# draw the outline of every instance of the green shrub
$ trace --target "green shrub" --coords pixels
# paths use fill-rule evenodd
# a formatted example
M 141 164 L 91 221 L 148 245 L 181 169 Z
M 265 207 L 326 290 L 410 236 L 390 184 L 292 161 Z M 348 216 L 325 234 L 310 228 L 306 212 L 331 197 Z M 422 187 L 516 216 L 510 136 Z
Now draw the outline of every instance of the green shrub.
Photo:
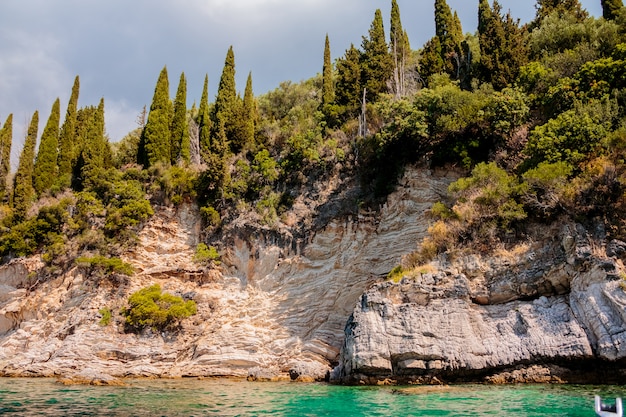
M 402 279 L 405 274 L 405 270 L 404 269 L 401 265 L 398 265 L 395 267 L 388 273 L 387 278 L 389 280 L 397 283 L 398 282 Z
M 208 246 L 204 243 L 199 243 L 196 248 L 193 260 L 198 263 L 203 264 L 207 264 L 213 262 L 219 265 L 220 256 L 216 248 L 212 246 Z
M 220 216 L 216 209 L 211 206 L 200 207 L 200 213 L 203 218 L 208 225 L 214 227 L 218 227 L 221 221 Z
M 195 301 L 191 300 L 184 301 L 181 297 L 162 292 L 160 285 L 156 284 L 142 289 L 130 295 L 128 299 L 128 307 L 122 310 L 127 327 L 134 330 L 141 330 L 145 328 L 151 328 L 154 330 L 170 330 L 179 326 L 181 321 L 197 313 L 197 307 Z
M 106 307 L 99 309 L 99 313 L 101 316 L 99 323 L 102 326 L 107 326 L 109 325 L 112 318 L 112 314 L 111 310 L 107 307 Z
M 134 271 L 131 265 L 122 261 L 121 259 L 116 257 L 108 258 L 101 256 L 96 256 L 92 257 L 80 257 L 76 259 L 76 263 L 80 266 L 84 267 L 88 267 L 94 270 L 101 271 L 106 275 L 110 275 L 114 273 L 117 273 L 130 276 L 133 275 Z

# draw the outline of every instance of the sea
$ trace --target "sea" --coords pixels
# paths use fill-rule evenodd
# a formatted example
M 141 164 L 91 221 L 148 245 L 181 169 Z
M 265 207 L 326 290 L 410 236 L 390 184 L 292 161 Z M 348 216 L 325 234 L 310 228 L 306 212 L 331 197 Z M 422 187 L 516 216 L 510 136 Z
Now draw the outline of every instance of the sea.
M 354 387 L 331 385 L 322 383 L 252 382 L 223 379 L 126 380 L 126 386 L 111 386 L 63 385 L 53 379 L 41 378 L 0 378 L 0 415 L 17 416 L 423 416 L 594 416 L 594 395 L 600 395 L 610 403 L 617 397 L 626 398 L 626 386 L 556 385 L 461 385 L 441 386 L 383 387 L 362 386 Z

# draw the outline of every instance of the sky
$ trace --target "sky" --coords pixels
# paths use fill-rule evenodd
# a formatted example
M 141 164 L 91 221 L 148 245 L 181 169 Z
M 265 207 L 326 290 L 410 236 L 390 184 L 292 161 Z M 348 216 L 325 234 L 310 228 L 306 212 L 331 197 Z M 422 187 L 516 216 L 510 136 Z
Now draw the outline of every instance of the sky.
M 111 141 L 118 141 L 138 126 L 136 121 L 144 105 L 150 106 L 159 72 L 167 65 L 172 98 L 175 93 L 181 72 L 186 74 L 188 89 L 188 106 L 199 102 L 205 74 L 209 76 L 209 98 L 214 98 L 228 48 L 232 45 L 235 53 L 237 89 L 243 91 L 248 73 L 252 73 L 254 93 L 259 95 L 277 88 L 282 81 L 302 81 L 322 71 L 325 34 L 329 35 L 333 60 L 341 56 L 350 45 L 360 46 L 363 35 L 367 34 L 377 8 L 381 9 L 388 30 L 391 0 L 0 0 L 0 124 L 4 123 L 9 113 L 13 113 L 13 150 L 14 160 L 21 150 L 29 120 L 36 109 L 40 114 L 39 135 L 44 127 L 55 99 L 60 97 L 63 119 L 75 75 L 80 76 L 79 106 L 96 105 L 104 96 L 106 129 Z M 397 0 L 401 13 L 402 24 L 407 31 L 413 49 L 418 49 L 434 35 L 434 0 Z M 476 32 L 478 0 L 447 0 L 448 5 L 458 13 L 465 32 Z M 535 14 L 535 0 L 499 0 L 504 9 L 523 22 L 531 21 Z M 600 0 L 579 0 L 590 14 L 599 17 L 602 13 Z

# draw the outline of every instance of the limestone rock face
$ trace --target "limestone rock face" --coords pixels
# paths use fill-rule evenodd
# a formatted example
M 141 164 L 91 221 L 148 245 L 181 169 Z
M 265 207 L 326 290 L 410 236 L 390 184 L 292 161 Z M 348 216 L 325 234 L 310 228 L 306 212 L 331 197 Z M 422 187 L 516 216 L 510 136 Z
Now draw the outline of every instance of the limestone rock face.
M 197 208 L 185 205 L 177 209 L 160 207 L 141 230 L 137 247 L 123 255 L 123 260 L 132 264 L 136 272 L 132 278 L 96 279 L 77 267 L 30 289 L 42 266 L 37 260 L 24 260 L 0 267 L 0 375 L 61 375 L 81 380 L 88 374 L 92 380 L 98 372 L 114 377 L 135 376 L 234 376 L 268 380 L 284 377 L 303 381 L 324 378 L 338 359 L 344 336 L 345 323 L 360 296 L 399 262 L 402 255 L 415 249 L 415 243 L 424 236 L 428 225 L 423 213 L 444 194 L 448 184 L 457 177 L 452 173 L 409 170 L 398 190 L 377 213 L 365 213 L 331 221 L 322 229 L 299 240 L 281 231 L 257 229 L 250 231 L 245 224 L 232 232 L 232 238 L 221 248 L 222 262 L 218 268 L 207 269 L 191 262 L 199 239 L 201 223 Z M 156 334 L 148 330 L 140 334 L 124 333 L 122 318 L 118 313 L 130 293 L 157 282 L 165 291 L 196 300 L 198 314 L 184 321 L 179 333 Z M 101 326 L 99 310 L 105 307 L 113 312 L 112 324 Z
M 600 249 L 592 250 L 592 240 L 581 226 L 565 225 L 559 233 L 561 238 L 536 250 L 529 247 L 513 256 L 482 258 L 478 256 L 440 263 L 436 272 L 423 274 L 414 279 L 405 278 L 399 283 L 386 282 L 372 286 L 360 298 L 346 327 L 346 337 L 339 366 L 333 371 L 333 378 L 346 382 L 373 382 L 391 378 L 408 381 L 428 381 L 434 379 L 477 379 L 514 381 L 567 380 L 571 370 L 557 367 L 542 368 L 539 374 L 531 369 L 534 364 L 573 364 L 598 363 L 608 366 L 626 356 L 626 294 L 615 274 L 624 265 L 616 258 L 608 258 Z M 521 366 L 530 366 L 531 372 L 515 371 L 499 377 L 488 376 Z

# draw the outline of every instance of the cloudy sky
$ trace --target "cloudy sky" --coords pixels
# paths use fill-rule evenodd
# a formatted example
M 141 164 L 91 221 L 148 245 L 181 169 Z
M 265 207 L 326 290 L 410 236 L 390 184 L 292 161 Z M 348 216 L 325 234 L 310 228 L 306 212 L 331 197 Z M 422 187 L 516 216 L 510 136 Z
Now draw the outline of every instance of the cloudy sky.
M 214 97 L 228 47 L 233 44 L 236 61 L 238 88 L 243 89 L 248 72 L 252 72 L 254 90 L 257 95 L 276 88 L 281 81 L 306 79 L 321 71 L 325 33 L 329 33 L 333 59 L 341 56 L 351 43 L 360 46 L 362 35 L 366 35 L 377 7 L 382 10 L 387 30 L 391 0 L 49 0 L 0 0 L 0 124 L 4 122 L 9 113 L 14 113 L 14 154 L 21 150 L 27 123 L 35 109 L 40 111 L 40 135 L 55 98 L 61 98 L 63 117 L 74 77 L 79 74 L 81 83 L 79 105 L 96 105 L 101 97 L 105 97 L 106 127 L 111 140 L 116 141 L 136 127 L 136 118 L 145 104 L 149 106 L 159 72 L 165 64 L 168 69 L 171 90 L 174 95 L 181 72 L 185 72 L 188 82 L 188 105 L 199 101 L 204 75 L 209 74 L 210 97 Z M 434 0 L 398 0 L 403 24 L 408 33 L 413 48 L 417 49 L 434 34 Z M 476 31 L 478 0 L 447 0 L 450 7 L 458 12 L 465 32 Z M 524 23 L 535 17 L 534 0 L 499 0 L 502 6 Z M 601 16 L 600 0 L 580 0 L 584 7 L 594 16 Z

